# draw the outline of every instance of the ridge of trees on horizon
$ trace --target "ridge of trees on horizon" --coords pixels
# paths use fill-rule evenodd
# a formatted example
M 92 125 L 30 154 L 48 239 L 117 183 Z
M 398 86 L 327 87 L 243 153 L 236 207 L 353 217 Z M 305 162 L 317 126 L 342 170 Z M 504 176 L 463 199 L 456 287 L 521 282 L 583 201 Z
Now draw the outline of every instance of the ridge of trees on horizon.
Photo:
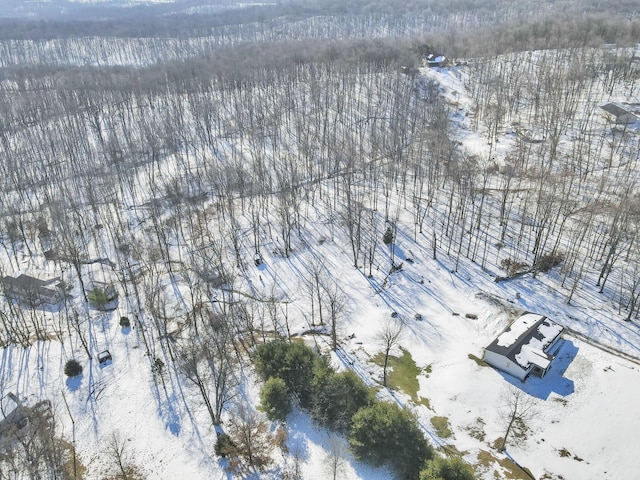
M 432 2 L 410 9 L 406 2 L 399 4 L 382 2 L 390 11 L 342 2 L 339 6 L 354 9 L 352 13 L 345 14 L 315 3 L 301 8 L 296 2 L 264 7 L 252 7 L 209 15 L 164 16 L 147 18 L 136 16 L 128 28 L 125 20 L 63 20 L 0 19 L 0 59 L 5 67 L 27 65 L 149 65 L 215 54 L 216 49 L 241 47 L 255 59 L 268 50 L 261 45 L 302 40 L 305 51 L 313 50 L 315 43 L 337 39 L 367 41 L 371 39 L 394 39 L 401 42 L 412 40 L 431 43 L 452 58 L 471 58 L 525 50 L 596 46 L 607 44 L 631 45 L 637 43 L 640 21 L 632 10 L 627 13 L 616 3 L 615 14 L 606 12 L 599 3 L 570 3 L 561 11 L 553 1 L 546 10 L 537 2 L 522 1 L 517 3 L 497 1 L 496 9 L 488 5 L 483 9 L 465 10 L 466 3 L 439 8 Z M 265 9 L 284 10 L 272 18 L 265 18 Z M 239 14 L 238 20 L 225 16 Z M 278 48 L 280 54 L 286 54 L 286 49 Z M 255 18 L 243 19 L 254 14 Z

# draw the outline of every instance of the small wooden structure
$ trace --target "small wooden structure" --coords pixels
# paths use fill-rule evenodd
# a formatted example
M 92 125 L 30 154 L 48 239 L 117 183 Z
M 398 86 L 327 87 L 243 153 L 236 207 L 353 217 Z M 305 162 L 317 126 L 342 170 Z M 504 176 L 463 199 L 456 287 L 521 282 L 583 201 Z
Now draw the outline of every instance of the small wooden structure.
M 112 357 L 109 351 L 108 350 L 104 350 L 97 355 L 97 358 L 100 365 L 106 364 L 108 362 L 112 362 Z

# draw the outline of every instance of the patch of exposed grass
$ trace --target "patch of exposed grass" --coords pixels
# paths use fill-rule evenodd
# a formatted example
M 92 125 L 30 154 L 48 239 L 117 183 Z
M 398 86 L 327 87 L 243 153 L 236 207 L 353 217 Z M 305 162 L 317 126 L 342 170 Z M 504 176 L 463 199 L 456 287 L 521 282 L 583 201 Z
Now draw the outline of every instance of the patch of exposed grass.
M 470 436 L 480 441 L 484 441 L 486 436 L 484 429 L 485 423 L 481 417 L 478 417 L 475 422 L 466 427 L 466 430 Z
M 507 457 L 502 458 L 498 458 L 489 451 L 481 450 L 477 456 L 478 464 L 488 469 L 497 463 L 503 470 L 504 478 L 495 470 L 494 475 L 497 480 L 502 478 L 512 480 L 530 480 L 535 477 L 527 470 L 520 467 Z
M 379 352 L 370 358 L 370 361 L 379 366 L 383 366 L 384 364 L 384 354 L 383 352 Z M 395 357 L 390 357 L 393 358 Z
M 486 362 L 473 354 L 469 353 L 471 354 L 468 354 L 468 358 L 476 362 L 477 364 L 478 365 L 484 367 L 489 366 Z
M 530 480 L 535 477 L 526 469 L 523 469 L 508 458 L 505 458 L 499 461 L 500 465 L 505 469 L 505 475 L 507 479 L 520 480 Z
M 503 437 L 498 437 L 491 445 L 491 447 L 495 450 L 500 450 L 500 446 L 502 445 L 503 441 Z
M 469 454 L 469 452 L 467 451 L 462 451 L 458 450 L 456 446 L 452 444 L 448 444 L 440 447 L 437 449 L 443 451 L 446 455 L 451 456 L 457 456 L 462 457 Z
M 443 416 L 433 416 L 430 421 L 437 433 L 440 438 L 445 439 L 450 437 L 453 435 L 449 424 L 448 418 Z
M 478 454 L 477 456 L 478 464 L 488 468 L 492 465 L 491 464 L 497 460 L 490 452 L 485 450 L 481 450 Z
M 123 479 L 138 480 L 145 480 L 146 477 L 144 475 L 137 467 L 133 466 L 126 466 L 124 473 L 120 473 L 113 475 L 115 476 L 108 477 L 104 480 L 119 480 Z
M 422 400 L 418 395 L 419 386 L 418 377 L 422 370 L 417 366 L 410 353 L 406 349 L 401 349 L 402 353 L 401 357 L 390 356 L 387 375 L 387 386 L 395 390 L 400 390 L 409 395 L 416 404 L 424 404 Z M 384 365 L 384 353 L 378 353 L 370 359 L 376 364 L 381 366 Z M 427 407 L 429 407 L 427 399 Z
M 420 397 L 418 402 L 417 403 L 417 404 L 425 406 L 427 409 L 432 410 L 431 408 L 430 401 L 428 398 L 424 397 Z
M 62 450 L 64 457 L 64 462 L 63 467 L 65 478 L 74 478 L 81 479 L 85 478 L 86 468 L 80 461 L 77 455 L 75 457 L 75 465 L 74 462 L 74 450 L 71 443 L 61 439 L 57 440 L 59 448 Z

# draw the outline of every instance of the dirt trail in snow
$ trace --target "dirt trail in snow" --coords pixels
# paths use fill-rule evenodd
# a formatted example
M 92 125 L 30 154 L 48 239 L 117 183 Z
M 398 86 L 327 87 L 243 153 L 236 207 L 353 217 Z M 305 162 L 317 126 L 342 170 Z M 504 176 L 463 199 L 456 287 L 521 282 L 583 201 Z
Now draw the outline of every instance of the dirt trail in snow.
M 635 356 L 599 342 L 591 337 L 565 326 L 565 331 L 570 335 L 592 346 L 610 354 L 614 355 L 636 364 L 640 366 L 640 357 Z

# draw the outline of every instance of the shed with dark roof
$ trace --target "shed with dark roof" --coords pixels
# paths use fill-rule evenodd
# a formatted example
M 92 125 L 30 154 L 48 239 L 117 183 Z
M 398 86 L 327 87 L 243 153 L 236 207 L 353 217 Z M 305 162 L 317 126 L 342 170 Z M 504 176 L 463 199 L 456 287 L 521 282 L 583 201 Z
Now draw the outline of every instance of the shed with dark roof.
M 614 103 L 608 103 L 599 107 L 604 111 L 605 111 L 608 117 L 614 122 L 619 125 L 626 125 L 634 123 L 639 121 L 638 117 L 635 113 L 631 111 L 631 107 L 624 104 Z

